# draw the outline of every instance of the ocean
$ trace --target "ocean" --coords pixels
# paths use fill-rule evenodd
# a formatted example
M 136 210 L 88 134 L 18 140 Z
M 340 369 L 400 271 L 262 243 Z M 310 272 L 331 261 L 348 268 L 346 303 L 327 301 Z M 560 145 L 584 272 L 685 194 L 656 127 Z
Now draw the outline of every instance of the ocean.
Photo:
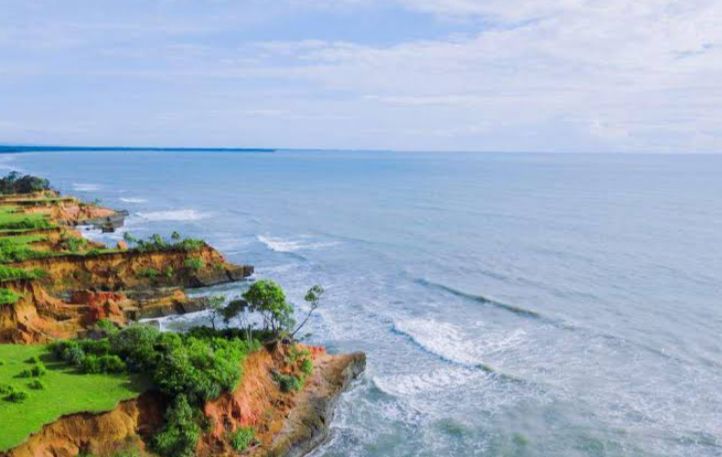
M 115 234 L 87 234 L 114 244 L 127 230 L 137 236 L 173 232 L 206 239 L 234 262 L 256 265 L 255 277 L 276 279 L 303 312 L 303 293 L 316 282 L 327 289 L 319 311 L 309 323 L 309 342 L 327 346 L 332 352 L 365 351 L 368 356 L 367 372 L 340 401 L 329 442 L 315 452 L 314 457 L 395 456 L 722 456 L 722 155 L 502 154 L 315 151 L 240 152 L 144 151 L 55 151 L 0 156 L 0 167 L 45 176 L 61 191 L 131 212 L 125 227 Z M 204 313 L 167 319 L 162 324 L 171 329 L 204 322 Z M 232 284 L 196 293 L 239 295 L 244 284 Z

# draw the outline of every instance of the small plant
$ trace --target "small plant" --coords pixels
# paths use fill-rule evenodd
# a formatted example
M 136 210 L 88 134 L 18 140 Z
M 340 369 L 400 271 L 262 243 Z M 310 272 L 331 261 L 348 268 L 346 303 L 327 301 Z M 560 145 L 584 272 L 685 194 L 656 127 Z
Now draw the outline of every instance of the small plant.
M 194 271 L 197 271 L 204 267 L 205 265 L 204 261 L 200 258 L 196 257 L 192 257 L 185 260 L 184 265 L 187 268 Z
M 279 385 L 280 390 L 285 393 L 301 390 L 303 383 L 301 379 L 294 375 L 290 374 L 274 373 L 273 378 Z
M 307 358 L 302 360 L 301 365 L 301 371 L 307 376 L 311 375 L 313 371 L 313 363 L 311 359 Z
M 0 288 L 0 305 L 12 305 L 18 301 L 23 297 L 19 294 L 18 294 L 12 290 L 5 288 Z
M 115 323 L 108 319 L 100 319 L 96 324 L 97 328 L 105 333 L 105 334 L 110 335 L 117 333 L 119 330 Z
M 38 379 L 34 379 L 27 384 L 30 389 L 37 390 L 45 390 L 46 388 L 45 384 L 40 380 Z
M 165 267 L 163 271 L 163 276 L 164 276 L 168 279 L 172 279 L 175 273 L 175 272 L 172 266 L 168 265 L 170 266 Z
M 158 277 L 160 273 L 157 269 L 150 267 L 146 268 L 142 268 L 138 273 L 138 277 L 154 280 Z
M 231 433 L 229 442 L 234 449 L 239 452 L 245 451 L 252 443 L 255 439 L 255 433 L 252 427 L 242 427 Z
M 47 368 L 45 366 L 42 362 L 38 361 L 35 366 L 29 369 L 24 370 L 18 374 L 18 377 L 23 378 L 27 378 L 44 376 L 47 372 Z
M 27 392 L 13 388 L 11 386 L 11 391 L 3 398 L 6 400 L 15 403 L 20 403 L 26 400 L 29 396 Z

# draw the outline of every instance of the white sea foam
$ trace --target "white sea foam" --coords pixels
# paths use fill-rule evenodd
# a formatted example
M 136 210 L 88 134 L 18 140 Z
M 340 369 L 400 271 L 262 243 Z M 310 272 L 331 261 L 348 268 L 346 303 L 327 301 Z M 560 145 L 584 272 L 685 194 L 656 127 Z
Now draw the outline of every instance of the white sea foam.
M 373 381 L 376 386 L 383 391 L 391 395 L 400 396 L 409 396 L 432 392 L 441 392 L 461 387 L 472 381 L 478 380 L 481 377 L 488 376 L 488 374 L 480 370 L 472 368 L 448 366 L 448 367 L 424 373 L 374 377 Z
M 131 203 L 136 204 L 143 203 L 147 202 L 147 200 L 143 198 L 125 197 L 121 197 L 119 200 L 126 203 Z
M 179 209 L 177 210 L 172 210 L 149 212 L 141 212 L 137 213 L 137 216 L 147 221 L 192 221 L 204 219 L 209 217 L 209 213 L 200 212 L 193 209 Z
M 257 239 L 271 250 L 284 253 L 295 252 L 301 250 L 310 250 L 333 246 L 337 244 L 337 242 L 317 242 L 309 241 L 309 237 L 301 237 L 297 239 L 286 239 L 262 235 L 258 235 Z
M 502 333 L 485 329 L 481 332 L 484 337 L 477 339 L 473 338 L 456 325 L 431 319 L 409 319 L 395 322 L 394 327 L 397 331 L 408 336 L 426 350 L 446 360 L 466 366 L 475 367 L 486 363 L 484 359 L 494 354 L 512 349 L 525 341 L 525 332 L 519 328 L 511 332 Z M 483 323 L 477 323 L 478 328 L 483 329 Z
M 72 187 L 74 191 L 87 192 L 91 192 L 100 190 L 101 186 L 99 184 L 89 183 L 74 183 L 73 182 Z

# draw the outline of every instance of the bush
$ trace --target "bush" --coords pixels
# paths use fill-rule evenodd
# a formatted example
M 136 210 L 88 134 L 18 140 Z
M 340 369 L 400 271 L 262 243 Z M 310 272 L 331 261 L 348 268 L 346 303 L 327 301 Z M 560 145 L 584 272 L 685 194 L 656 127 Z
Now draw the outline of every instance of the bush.
M 35 366 L 29 369 L 24 370 L 19 373 L 18 377 L 23 378 L 38 377 L 43 376 L 47 373 L 47 369 L 42 362 L 38 362 Z
M 187 268 L 194 271 L 197 271 L 204 267 L 205 265 L 204 261 L 201 258 L 193 257 L 185 260 L 184 265 Z
M 195 455 L 195 448 L 201 432 L 200 428 L 196 422 L 193 411 L 187 399 L 184 395 L 178 395 L 173 404 L 166 413 L 165 418 L 165 426 L 154 438 L 152 442 L 152 446 L 156 452 L 163 456 L 170 457 L 191 457 Z
M 20 403 L 26 400 L 29 396 L 27 392 L 20 390 L 10 386 L 9 390 L 4 397 L 5 400 L 16 403 Z
M 137 275 L 142 278 L 146 278 L 152 280 L 156 279 L 159 275 L 160 274 L 158 270 L 154 268 L 148 267 L 150 268 L 145 268 L 140 270 Z
M 241 452 L 247 449 L 249 445 L 253 442 L 255 438 L 255 434 L 253 428 L 249 427 L 242 427 L 237 430 L 231 434 L 230 439 L 230 444 L 236 451 Z
M 281 391 L 286 393 L 299 390 L 303 387 L 303 383 L 301 379 L 294 375 L 289 374 L 275 373 L 274 375 L 274 379 L 279 385 Z
M 37 390 L 45 390 L 46 388 L 45 384 L 41 381 L 38 379 L 34 379 L 27 384 L 30 389 Z
M 305 358 L 301 363 L 301 371 L 307 376 L 311 375 L 313 370 L 313 363 L 311 359 Z

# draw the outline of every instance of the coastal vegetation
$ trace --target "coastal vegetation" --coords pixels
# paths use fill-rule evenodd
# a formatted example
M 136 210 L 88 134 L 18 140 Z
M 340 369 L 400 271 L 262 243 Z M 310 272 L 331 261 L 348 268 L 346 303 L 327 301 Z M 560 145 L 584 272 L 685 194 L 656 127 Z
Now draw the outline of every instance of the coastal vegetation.
M 49 423 L 66 414 L 80 411 L 97 412 L 110 410 L 123 400 L 136 397 L 148 387 L 139 376 L 124 374 L 83 374 L 63 363 L 54 362 L 49 348 L 45 345 L 1 344 L 0 352 L 0 403 L 0 450 L 8 449 L 21 443 L 32 433 L 36 432 L 45 424 Z
M 209 403 L 233 396 L 242 386 L 248 365 L 252 370 L 251 386 L 263 385 L 266 393 L 256 417 L 275 409 L 286 418 L 293 398 L 314 372 L 314 358 L 325 353 L 320 347 L 311 350 L 294 339 L 317 308 L 324 290 L 315 285 L 306 293 L 307 311 L 298 325 L 295 319 L 296 311 L 279 284 L 269 279 L 254 280 L 238 298 L 202 297 L 211 314 L 211 327 L 198 326 L 181 333 L 165 332 L 154 326 L 130 323 L 138 317 L 141 300 L 152 303 L 151 311 L 173 312 L 189 300 L 181 288 L 210 283 L 218 276 L 221 282 L 248 276 L 253 268 L 228 264 L 225 259 L 202 240 L 182 237 L 177 231 L 166 237 L 156 234 L 142 240 L 127 233 L 115 249 L 87 240 L 71 227 L 81 219 L 57 219 L 68 208 L 37 207 L 35 203 L 79 206 L 76 200 L 52 197 L 48 184 L 16 175 L 7 183 L 24 180 L 20 187 L 41 193 L 26 196 L 6 195 L 0 197 L 0 284 L 0 309 L 4 314 L 2 340 L 21 343 L 44 342 L 63 337 L 48 344 L 0 344 L 0 454 L 24 442 L 31 435 L 64 416 L 112 411 L 123 400 L 152 397 L 160 409 L 156 417 L 164 419 L 142 436 L 149 450 L 163 457 L 191 457 L 208 439 L 210 429 L 219 425 L 204 409 Z M 239 453 L 268 441 L 268 429 L 238 421 L 215 434 L 225 447 Z M 85 259 L 108 253 L 121 254 L 97 259 Z M 126 455 L 146 455 L 133 449 Z M 21 281 L 43 279 L 30 285 Z
M 28 175 L 23 175 L 16 171 L 12 171 L 6 176 L 0 179 L 0 194 L 26 194 L 45 191 L 50 189 L 49 181 L 46 179 Z

